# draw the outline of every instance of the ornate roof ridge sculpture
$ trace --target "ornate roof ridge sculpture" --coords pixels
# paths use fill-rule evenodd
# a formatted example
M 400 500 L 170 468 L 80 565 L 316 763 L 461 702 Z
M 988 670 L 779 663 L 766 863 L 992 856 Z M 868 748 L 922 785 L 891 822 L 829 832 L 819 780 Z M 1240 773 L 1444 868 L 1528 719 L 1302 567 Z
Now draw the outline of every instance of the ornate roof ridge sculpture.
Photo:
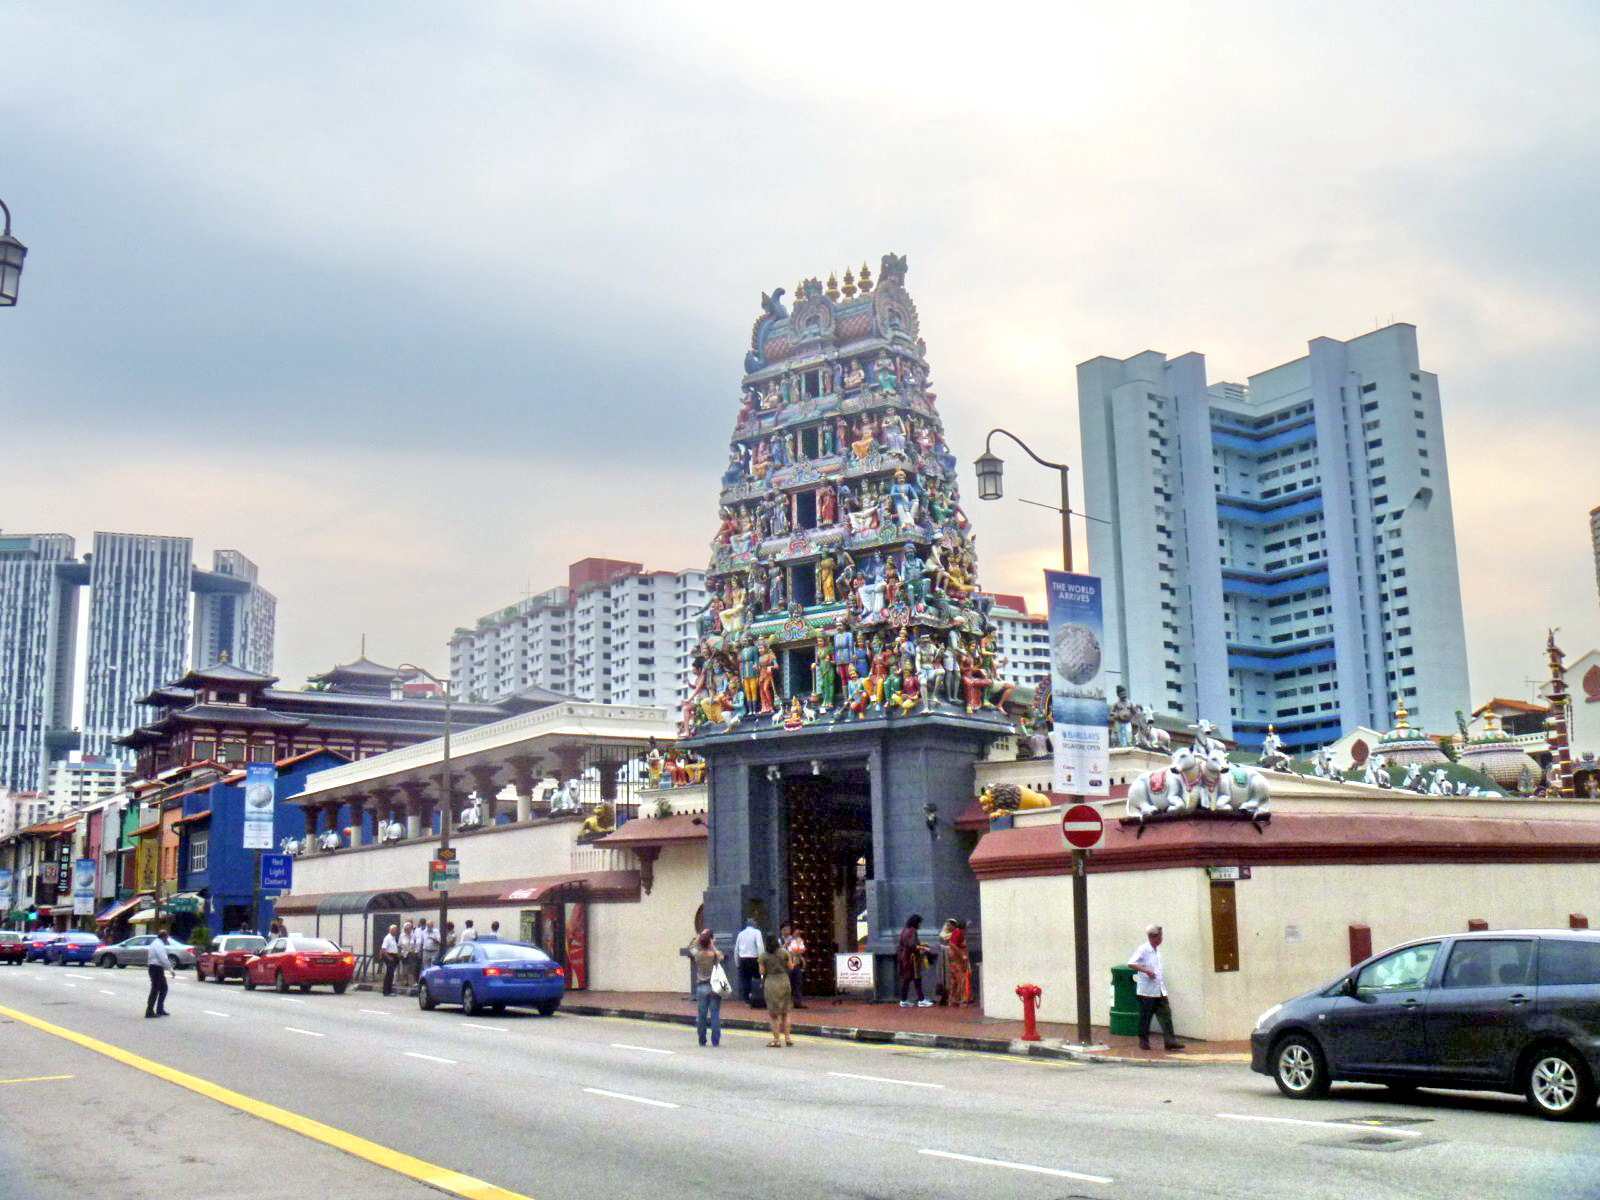
M 957 461 L 945 441 L 915 304 L 905 289 L 906 257 L 886 253 L 875 284 L 867 266 L 825 284 L 813 277 L 797 285 L 792 311 L 783 303 L 784 288 L 763 294 L 751 335 L 707 574 L 708 596 L 681 726 L 685 736 L 939 713 L 994 717 L 1027 705 L 1033 692 L 1001 682 L 988 601 L 979 593 L 974 535 L 958 500 Z

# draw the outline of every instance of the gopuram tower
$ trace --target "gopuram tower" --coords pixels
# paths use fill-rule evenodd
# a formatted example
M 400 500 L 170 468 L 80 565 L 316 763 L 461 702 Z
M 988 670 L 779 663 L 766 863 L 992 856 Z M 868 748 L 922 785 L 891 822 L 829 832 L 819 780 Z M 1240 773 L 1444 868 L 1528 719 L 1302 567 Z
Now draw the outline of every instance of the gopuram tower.
M 894 941 L 909 914 L 921 913 L 930 941 L 945 918 L 961 917 L 977 928 L 978 890 L 967 861 L 976 838 L 954 824 L 974 798 L 973 765 L 994 739 L 1014 730 L 1006 708 L 1027 699 L 997 680 L 994 640 L 978 585 L 974 536 L 959 503 L 956 459 L 946 444 L 914 304 L 905 287 L 906 258 L 889 254 L 875 283 L 869 270 L 800 283 L 791 312 L 780 288 L 765 296 L 752 333 L 721 492 L 707 583 L 710 599 L 683 718 L 689 746 L 707 759 L 710 784 L 710 878 L 704 917 L 726 952 L 748 913 L 768 929 L 792 918 L 808 945 L 806 985 L 813 995 L 832 991 L 835 951 L 875 953 L 879 992 L 892 988 Z

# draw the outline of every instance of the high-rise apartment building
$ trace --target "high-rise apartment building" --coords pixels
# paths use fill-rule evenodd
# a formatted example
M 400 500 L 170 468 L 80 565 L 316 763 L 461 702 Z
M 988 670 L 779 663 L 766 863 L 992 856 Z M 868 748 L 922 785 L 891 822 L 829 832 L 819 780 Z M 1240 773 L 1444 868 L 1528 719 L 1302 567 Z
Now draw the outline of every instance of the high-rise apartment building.
M 70 571 L 75 562 L 73 537 L 63 534 L 0 536 L 0 788 L 19 792 L 43 790 L 49 759 L 70 744 L 79 591 Z
M 1596 572 L 1597 588 L 1600 588 L 1600 507 L 1596 507 L 1589 512 L 1592 546 Z
M 472 628 L 457 628 L 450 642 L 452 685 L 461 697 L 489 702 L 533 685 L 589 701 L 651 705 L 675 705 L 685 698 L 692 652 L 698 641 L 698 620 L 706 605 L 704 571 L 646 572 L 639 563 L 593 558 L 571 564 L 568 585 L 551 589 L 480 618 Z
M 276 599 L 256 582 L 256 565 L 236 550 L 218 551 L 211 572 L 194 568 L 189 538 L 96 532 L 93 552 L 78 562 L 72 537 L 61 534 L 0 537 L 0 787 L 43 792 L 48 787 L 49 765 L 77 747 L 92 759 L 126 758 L 115 742 L 150 716 L 135 700 L 183 673 L 190 662 L 206 666 L 224 656 L 247 670 L 271 670 Z M 76 674 L 78 593 L 89 587 L 88 647 L 84 672 L 84 717 L 81 735 L 70 728 Z M 191 604 L 195 610 L 191 647 Z
M 1087 508 L 1108 523 L 1089 526 L 1092 569 L 1104 578 L 1107 652 L 1135 699 L 1192 721 L 1206 716 L 1246 747 L 1258 745 L 1271 724 L 1294 750 L 1319 745 L 1360 724 L 1385 729 L 1398 699 L 1427 726 L 1446 728 L 1456 710 L 1469 708 L 1464 632 L 1448 472 L 1436 376 L 1419 367 L 1415 326 L 1398 323 L 1346 342 L 1315 338 L 1306 356 L 1250 377 L 1248 384 L 1206 384 L 1204 356 L 1147 352 L 1126 360 L 1095 358 L 1077 368 Z
M 996 674 L 1004 681 L 1021 686 L 1035 686 L 1050 674 L 1050 648 L 1047 617 L 1040 615 L 1030 615 L 1023 596 L 1011 594 L 993 594 L 989 618 L 995 634 L 995 645 L 1000 657 Z

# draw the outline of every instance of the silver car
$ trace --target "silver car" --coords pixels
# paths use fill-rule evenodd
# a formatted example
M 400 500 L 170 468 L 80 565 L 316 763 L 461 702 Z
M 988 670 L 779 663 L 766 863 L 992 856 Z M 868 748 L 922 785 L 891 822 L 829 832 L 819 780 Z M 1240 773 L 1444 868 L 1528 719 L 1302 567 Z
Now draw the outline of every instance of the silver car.
M 143 967 L 148 965 L 148 947 L 155 939 L 154 935 L 140 935 L 101 948 L 92 960 L 94 965 L 104 968 L 136 966 Z M 168 953 L 177 968 L 194 968 L 197 956 L 193 947 L 170 940 L 167 944 Z

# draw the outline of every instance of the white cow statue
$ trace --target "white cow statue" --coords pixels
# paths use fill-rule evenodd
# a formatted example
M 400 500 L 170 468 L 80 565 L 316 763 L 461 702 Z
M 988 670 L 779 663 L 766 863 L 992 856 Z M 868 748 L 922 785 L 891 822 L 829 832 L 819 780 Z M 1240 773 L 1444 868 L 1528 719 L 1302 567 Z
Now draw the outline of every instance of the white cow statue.
M 338 832 L 334 830 L 327 830 L 320 837 L 318 841 L 319 850 L 328 851 L 333 851 L 341 848 L 341 838 Z
M 395 842 L 403 839 L 405 835 L 405 828 L 403 824 L 397 821 L 391 821 L 381 825 L 380 840 L 384 842 Z
M 482 825 L 484 817 L 482 801 L 475 797 L 464 807 L 459 818 L 458 827 L 463 830 L 477 828 Z
M 1369 755 L 1364 766 L 1361 781 L 1364 784 L 1390 790 L 1393 786 L 1382 759 L 1375 755 Z
M 1453 794 L 1453 788 L 1448 778 L 1444 768 L 1435 768 L 1429 775 L 1426 794 L 1434 796 L 1443 796 Z
M 1408 768 L 1401 785 L 1403 789 L 1425 794 L 1427 785 L 1423 775 L 1423 766 L 1419 763 L 1412 763 Z
M 304 848 L 302 840 L 291 838 L 285 838 L 280 841 L 280 852 L 294 856 L 298 856 L 302 853 Z
M 1292 760 L 1288 753 L 1284 751 L 1282 738 L 1271 728 L 1265 736 L 1258 764 L 1262 769 L 1286 772 L 1292 771 Z
M 1231 763 L 1222 751 L 1213 751 L 1207 756 L 1203 790 L 1210 808 L 1218 812 L 1240 812 L 1249 814 L 1252 818 L 1265 815 L 1269 809 L 1270 789 L 1265 773 L 1253 767 Z
M 1181 747 L 1173 753 L 1171 766 L 1143 773 L 1130 785 L 1126 803 L 1127 815 L 1144 819 L 1151 816 L 1184 812 L 1192 806 L 1191 791 L 1200 785 L 1200 761 L 1188 747 Z
M 1171 750 L 1170 734 L 1156 724 L 1154 709 L 1145 703 L 1135 707 L 1134 732 L 1134 743 L 1140 748 L 1168 754 Z

